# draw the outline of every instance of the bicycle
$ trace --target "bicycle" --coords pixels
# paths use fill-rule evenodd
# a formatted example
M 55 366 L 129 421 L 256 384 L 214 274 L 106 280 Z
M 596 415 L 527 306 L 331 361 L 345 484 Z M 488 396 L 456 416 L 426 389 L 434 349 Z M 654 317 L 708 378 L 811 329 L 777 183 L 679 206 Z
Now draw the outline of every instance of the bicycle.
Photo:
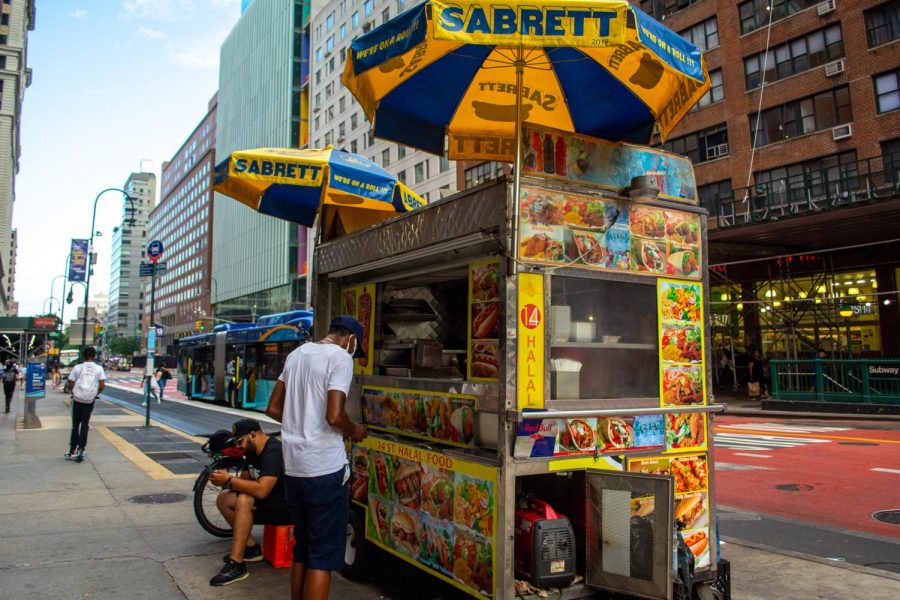
M 209 482 L 209 477 L 212 472 L 220 469 L 227 471 L 230 475 L 235 477 L 239 476 L 246 467 L 243 450 L 237 446 L 231 431 L 221 430 L 211 434 L 200 434 L 209 440 L 202 445 L 203 450 L 212 461 L 204 468 L 198 476 L 193 487 L 193 509 L 198 522 L 203 529 L 214 536 L 224 538 L 232 537 L 232 529 L 217 507 L 216 500 L 220 492 L 221 488 Z

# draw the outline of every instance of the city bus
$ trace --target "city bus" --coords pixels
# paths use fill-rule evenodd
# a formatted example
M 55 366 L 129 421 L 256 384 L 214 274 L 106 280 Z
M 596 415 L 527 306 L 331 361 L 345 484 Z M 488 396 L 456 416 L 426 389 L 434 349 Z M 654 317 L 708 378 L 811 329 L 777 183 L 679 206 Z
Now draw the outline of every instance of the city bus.
M 179 340 L 179 362 L 178 389 L 193 399 L 227 403 L 230 407 L 264 411 L 273 388 L 283 368 L 286 357 L 295 348 L 309 340 L 313 317 L 311 311 L 299 310 L 260 317 L 256 323 L 230 323 L 217 325 L 211 333 L 185 337 Z
M 79 359 L 79 349 L 62 349 L 59 354 L 60 372 L 62 377 L 67 377 L 71 370 L 78 361 Z

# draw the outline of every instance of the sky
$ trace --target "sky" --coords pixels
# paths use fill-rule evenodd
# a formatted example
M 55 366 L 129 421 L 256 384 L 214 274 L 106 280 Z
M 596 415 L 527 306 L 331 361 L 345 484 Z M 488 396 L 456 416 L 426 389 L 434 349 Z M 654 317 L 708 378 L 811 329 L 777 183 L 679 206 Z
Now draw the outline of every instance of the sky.
M 131 172 L 144 171 L 156 173 L 158 185 L 163 162 L 171 159 L 206 114 L 208 102 L 218 87 L 219 47 L 240 16 L 240 0 L 37 0 L 35 28 L 28 36 L 27 66 L 33 70 L 31 86 L 25 90 L 20 129 L 20 169 L 15 182 L 13 226 L 19 232 L 15 292 L 20 317 L 41 314 L 52 308 L 58 314 L 62 287 L 65 264 L 72 238 L 90 238 L 91 217 L 96 195 L 105 188 L 122 188 Z M 98 200 L 94 249 L 98 256 L 91 282 L 91 293 L 109 290 L 112 233 L 122 220 L 122 193 L 108 192 Z M 75 303 L 66 306 L 66 322 L 76 315 L 75 308 L 83 304 L 83 287 L 75 286 Z

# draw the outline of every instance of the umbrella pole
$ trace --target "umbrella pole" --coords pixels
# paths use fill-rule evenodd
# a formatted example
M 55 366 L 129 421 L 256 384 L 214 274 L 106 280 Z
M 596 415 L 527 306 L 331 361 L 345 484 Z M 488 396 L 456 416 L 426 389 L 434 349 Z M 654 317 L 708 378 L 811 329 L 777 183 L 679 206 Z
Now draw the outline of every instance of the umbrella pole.
M 306 277 L 305 294 L 306 310 L 312 310 L 314 271 L 313 266 L 319 227 L 321 220 L 318 211 L 312 225 L 307 232 L 307 239 L 306 254 L 307 262 Z
M 510 272 L 515 273 L 517 264 L 519 243 L 520 187 L 521 183 L 522 157 L 522 120 L 521 113 L 522 97 L 521 93 L 524 74 L 524 62 L 522 46 L 518 48 L 517 58 L 515 62 L 516 78 L 515 130 L 514 187 L 513 215 L 511 227 L 511 235 L 512 243 L 510 251 L 512 259 Z

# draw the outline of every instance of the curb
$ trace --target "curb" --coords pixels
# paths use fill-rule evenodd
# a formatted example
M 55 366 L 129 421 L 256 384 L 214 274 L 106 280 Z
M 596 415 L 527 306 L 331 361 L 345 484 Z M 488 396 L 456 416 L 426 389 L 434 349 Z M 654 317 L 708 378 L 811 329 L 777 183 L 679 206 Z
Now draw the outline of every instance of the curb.
M 839 561 L 833 561 L 820 557 L 794 551 L 780 549 L 766 545 L 753 543 L 725 536 L 720 538 L 727 543 L 768 553 L 776 554 L 838 568 L 873 576 L 896 581 L 900 581 L 900 573 L 896 573 L 856 564 Z

